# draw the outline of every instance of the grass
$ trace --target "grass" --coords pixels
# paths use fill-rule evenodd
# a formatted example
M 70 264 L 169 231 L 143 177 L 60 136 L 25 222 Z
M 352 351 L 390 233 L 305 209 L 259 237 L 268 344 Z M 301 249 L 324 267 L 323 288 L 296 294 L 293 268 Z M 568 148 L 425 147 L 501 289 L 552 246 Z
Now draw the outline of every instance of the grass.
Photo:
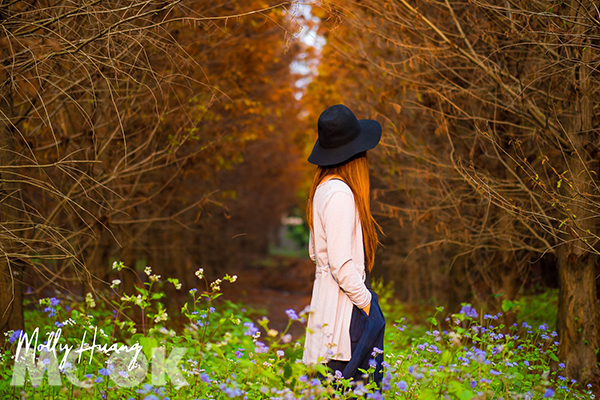
M 402 304 L 394 300 L 391 287 L 374 281 L 387 322 L 384 356 L 384 379 L 380 386 L 349 381 L 327 373 L 323 365 L 307 366 L 302 363 L 303 337 L 293 337 L 287 332 L 293 324 L 305 324 L 308 314 L 299 310 L 287 310 L 288 327 L 280 332 L 270 328 L 268 316 L 253 320 L 244 306 L 221 300 L 221 285 L 234 284 L 237 278 L 229 275 L 208 283 L 200 269 L 195 275 L 200 288 L 190 290 L 188 299 L 174 315 L 166 315 L 163 285 L 181 286 L 177 279 L 162 279 L 146 268 L 147 281 L 134 297 L 118 295 L 118 281 L 102 303 L 93 299 L 53 298 L 43 299 L 26 314 L 29 339 L 34 328 L 39 327 L 40 343 L 49 338 L 45 333 L 61 331 L 56 358 L 49 354 L 41 354 L 22 382 L 18 381 L 20 364 L 15 362 L 20 332 L 9 332 L 9 340 L 0 355 L 0 394 L 2 398 L 53 399 L 316 399 L 364 397 L 368 399 L 543 399 L 593 399 L 591 388 L 562 376 L 562 369 L 552 370 L 549 365 L 556 363 L 557 335 L 541 316 L 550 317 L 550 313 L 536 313 L 535 324 L 523 321 L 511 326 L 503 326 L 501 314 L 485 315 L 464 303 L 461 312 L 446 317 L 441 307 L 431 311 L 427 325 L 415 324 L 415 319 Z M 105 354 L 99 349 L 84 352 L 82 358 L 70 357 L 60 364 L 69 345 L 74 356 L 83 343 L 92 344 L 95 333 L 97 345 L 115 346 Z M 546 303 L 550 298 L 522 299 L 521 312 Z M 134 321 L 129 317 L 136 307 L 143 321 Z M 124 345 L 131 349 L 117 354 L 114 350 Z M 315 379 L 317 372 L 326 375 L 326 379 Z M 128 268 L 117 261 L 113 268 Z M 173 324 L 177 319 L 185 319 L 185 324 Z M 373 374 L 373 366 L 365 374 Z

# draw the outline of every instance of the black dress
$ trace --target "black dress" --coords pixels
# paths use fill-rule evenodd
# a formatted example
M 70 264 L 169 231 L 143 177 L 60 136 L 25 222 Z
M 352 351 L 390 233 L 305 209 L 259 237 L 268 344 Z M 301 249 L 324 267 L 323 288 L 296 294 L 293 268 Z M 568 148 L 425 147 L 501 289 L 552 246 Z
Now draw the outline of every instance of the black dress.
M 364 381 L 363 374 L 359 369 L 368 370 L 370 366 L 369 364 L 371 360 L 375 361 L 374 381 L 380 386 L 383 377 L 382 368 L 384 344 L 383 344 L 385 329 L 385 319 L 380 307 L 377 294 L 373 290 L 371 286 L 368 272 L 367 270 L 366 285 L 372 296 L 370 311 L 369 315 L 363 310 L 354 305 L 353 308 L 350 326 L 351 350 L 351 359 L 348 361 L 331 360 L 327 365 L 334 373 L 337 370 L 341 371 L 344 378 L 354 378 L 355 381 Z

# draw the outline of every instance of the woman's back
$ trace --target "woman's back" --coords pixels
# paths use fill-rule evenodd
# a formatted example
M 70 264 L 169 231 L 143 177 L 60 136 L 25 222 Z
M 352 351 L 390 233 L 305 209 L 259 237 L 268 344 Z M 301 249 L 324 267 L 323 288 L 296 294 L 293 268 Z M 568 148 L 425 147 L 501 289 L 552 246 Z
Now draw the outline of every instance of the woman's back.
M 313 224 L 314 234 L 310 234 L 309 251 L 310 256 L 316 263 L 315 283 L 313 289 L 304 357 L 306 363 L 323 362 L 330 358 L 341 360 L 349 360 L 351 356 L 349 330 L 353 304 L 360 308 L 367 306 L 371 300 L 371 295 L 364 284 L 365 272 L 362 230 L 352 191 L 346 183 L 338 179 L 330 179 L 318 186 L 313 199 Z
M 361 223 L 355 205 L 354 196 L 349 186 L 341 180 L 334 178 L 321 183 L 315 192 L 313 210 L 314 232 L 309 245 L 309 253 L 311 257 L 317 264 L 323 266 L 329 265 L 329 258 L 332 257 L 339 262 L 339 257 L 347 256 L 351 254 L 350 250 L 357 255 L 353 259 L 354 263 L 364 271 L 364 260 Z M 350 249 L 344 247 L 340 248 L 331 246 L 327 247 L 327 237 L 325 229 L 326 216 L 344 219 L 329 227 L 329 233 L 334 234 L 350 227 L 352 240 Z M 313 246 L 313 237 L 316 249 Z M 352 209 L 353 215 L 348 211 Z M 323 214 L 328 210 L 328 215 Z

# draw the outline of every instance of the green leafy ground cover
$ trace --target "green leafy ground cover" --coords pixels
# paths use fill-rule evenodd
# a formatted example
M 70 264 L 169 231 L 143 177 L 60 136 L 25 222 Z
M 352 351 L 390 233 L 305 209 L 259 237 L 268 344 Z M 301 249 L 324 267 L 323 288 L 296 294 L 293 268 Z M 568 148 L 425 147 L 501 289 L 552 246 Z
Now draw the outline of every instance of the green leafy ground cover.
M 524 320 L 507 327 L 502 324 L 502 315 L 484 314 L 465 303 L 460 312 L 441 320 L 442 308 L 438 308 L 428 320 L 429 326 L 414 324 L 401 304 L 393 301 L 390 286 L 375 284 L 388 324 L 386 330 L 384 377 L 381 387 L 349 381 L 328 373 L 323 366 L 309 368 L 302 363 L 303 337 L 291 337 L 288 331 L 290 325 L 306 323 L 306 310 L 287 310 L 288 327 L 282 331 L 271 329 L 267 315 L 255 320 L 244 306 L 220 299 L 220 285 L 235 283 L 236 277 L 227 276 L 209 284 L 200 269 L 196 274 L 200 288 L 189 290 L 189 300 L 181 306 L 179 315 L 167 315 L 163 285 L 182 286 L 176 279 L 163 280 L 147 268 L 148 281 L 136 296 L 116 296 L 119 282 L 114 281 L 111 302 L 97 302 L 89 295 L 85 302 L 67 298 L 45 298 L 27 313 L 28 339 L 39 326 L 39 342 L 57 343 L 55 359 L 47 353 L 36 353 L 39 370 L 32 371 L 19 383 L 15 357 L 19 344 L 23 345 L 22 332 L 8 332 L 9 339 L 0 356 L 0 398 L 55 399 L 317 399 L 344 398 L 391 399 L 582 399 L 594 398 L 591 387 L 567 380 L 561 373 L 563 366 L 557 359 L 557 334 L 544 322 L 532 326 Z M 111 350 L 105 354 L 99 349 L 83 351 L 80 358 L 73 356 L 61 363 L 67 347 L 72 346 L 71 354 L 95 342 Z M 115 352 L 122 344 L 133 348 L 140 345 L 139 357 L 134 361 L 133 352 Z M 141 324 L 135 324 L 129 317 L 136 314 L 144 317 Z M 182 319 L 186 322 L 178 328 L 173 321 Z M 318 372 L 327 375 L 326 379 L 317 379 Z M 114 263 L 114 269 L 125 268 L 121 263 Z M 47 334 L 61 332 L 58 339 Z

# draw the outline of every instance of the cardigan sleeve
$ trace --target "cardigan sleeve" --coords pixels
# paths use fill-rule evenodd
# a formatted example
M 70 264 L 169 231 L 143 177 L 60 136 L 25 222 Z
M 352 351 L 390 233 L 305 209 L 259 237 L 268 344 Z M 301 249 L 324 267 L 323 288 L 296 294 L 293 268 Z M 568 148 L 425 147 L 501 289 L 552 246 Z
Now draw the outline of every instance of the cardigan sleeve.
M 327 252 L 330 270 L 333 277 L 352 302 L 361 309 L 367 306 L 371 301 L 371 295 L 354 263 L 352 256 L 352 240 L 355 228 L 356 209 L 353 196 L 346 192 L 336 191 L 330 197 L 323 210 L 323 216 L 327 247 Z
M 309 250 L 309 256 L 311 260 L 315 263 L 316 263 L 316 257 L 314 245 L 314 241 L 312 233 L 312 229 L 309 233 L 309 246 L 308 244 Z

